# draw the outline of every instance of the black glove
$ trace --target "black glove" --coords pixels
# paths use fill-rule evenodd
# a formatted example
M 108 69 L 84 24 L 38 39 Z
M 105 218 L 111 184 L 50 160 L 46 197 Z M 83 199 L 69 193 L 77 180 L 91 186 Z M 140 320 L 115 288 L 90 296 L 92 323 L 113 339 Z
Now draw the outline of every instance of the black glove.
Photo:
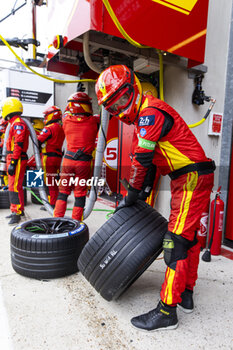
M 11 158 L 11 162 L 8 168 L 8 173 L 11 177 L 12 176 L 16 173 L 15 172 L 18 160 L 12 159 Z
M 136 202 L 138 198 L 138 193 L 141 191 L 133 190 L 129 188 L 127 196 L 124 197 L 120 202 L 115 210 L 116 213 L 120 208 L 127 207 L 132 205 Z
M 151 164 L 147 171 L 146 176 L 145 176 L 141 192 L 140 191 L 138 199 L 140 199 L 144 201 L 148 198 L 153 188 L 154 181 L 156 176 L 156 172 L 157 168 L 156 165 L 152 164 Z

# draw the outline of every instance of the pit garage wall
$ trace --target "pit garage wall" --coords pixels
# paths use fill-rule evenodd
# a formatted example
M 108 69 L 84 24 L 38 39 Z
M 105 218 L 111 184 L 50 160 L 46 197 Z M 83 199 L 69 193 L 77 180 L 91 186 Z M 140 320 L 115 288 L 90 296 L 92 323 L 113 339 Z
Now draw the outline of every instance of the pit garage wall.
M 213 112 L 224 113 L 224 119 L 229 113 L 229 105 L 225 102 L 227 66 L 228 62 L 229 39 L 232 7 L 232 1 L 228 0 L 223 0 L 219 1 L 213 0 L 209 0 L 209 7 L 205 60 L 204 65 L 208 66 L 208 71 L 205 75 L 202 85 L 206 95 L 217 99 Z M 171 66 L 164 66 L 164 93 L 165 101 L 177 110 L 188 124 L 194 123 L 200 120 L 205 114 L 209 106 L 208 102 L 201 106 L 192 105 L 191 99 L 194 88 L 194 80 L 188 78 L 188 74 L 187 70 L 177 67 Z M 218 175 L 220 162 L 221 146 L 222 137 L 214 136 L 208 136 L 208 120 L 203 124 L 196 128 L 192 129 L 208 156 L 214 159 L 218 167 L 215 179 L 215 191 L 219 184 Z M 160 187 L 160 192 L 155 206 L 161 214 L 168 218 L 170 210 L 170 200 L 169 177 L 164 177 Z M 76 91 L 77 84 L 55 84 L 55 103 L 64 110 L 67 98 L 72 93 Z M 94 88 L 94 84 L 89 84 L 88 89 L 88 93 L 93 99 L 93 105 L 94 113 L 99 113 Z M 229 137 L 224 145 L 224 152 L 229 154 L 231 145 Z M 229 133 L 228 127 L 224 123 L 223 136 L 225 132 Z M 61 79 L 65 79 L 64 75 Z M 232 93 L 231 102 L 233 97 Z
M 231 127 L 232 123 L 228 121 L 232 119 L 233 97 L 233 86 L 231 86 L 231 97 L 228 91 L 230 85 L 233 81 L 233 55 L 231 59 L 231 68 L 227 71 L 230 34 L 232 15 L 232 1 L 226 0 L 217 1 L 215 0 L 209 0 L 209 7 L 205 59 L 204 65 L 208 67 L 208 70 L 204 77 L 202 86 L 207 96 L 214 97 L 216 101 L 213 112 L 224 114 L 224 120 L 222 136 L 208 136 L 208 128 L 209 120 L 192 130 L 206 152 L 207 156 L 215 160 L 217 167 L 214 190 L 220 185 L 224 186 L 223 187 L 222 197 L 226 204 L 226 194 L 228 178 L 228 169 L 230 153 L 231 145 Z M 209 106 L 208 102 L 201 106 L 192 105 L 191 99 L 194 88 L 194 80 L 188 78 L 188 72 L 180 68 L 169 66 L 164 67 L 164 100 L 177 110 L 188 125 L 200 120 L 205 114 Z M 160 193 L 155 207 L 167 218 L 169 217 L 170 205 L 169 180 L 167 176 L 162 182 Z M 221 173 L 221 180 L 219 180 L 219 166 L 224 164 L 224 169 Z M 230 47 L 230 51 L 232 44 L 232 37 Z M 224 137 L 224 142 L 221 141 Z

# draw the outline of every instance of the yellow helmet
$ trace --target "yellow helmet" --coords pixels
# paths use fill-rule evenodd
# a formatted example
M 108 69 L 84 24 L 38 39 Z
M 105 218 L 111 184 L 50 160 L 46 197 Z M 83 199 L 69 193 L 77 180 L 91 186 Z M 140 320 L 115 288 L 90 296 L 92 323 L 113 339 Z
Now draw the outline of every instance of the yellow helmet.
M 156 98 L 158 98 L 158 93 L 156 88 L 155 87 L 155 86 L 148 82 L 141 82 L 142 90 L 143 90 L 143 94 L 144 96 L 147 95 L 151 95 L 155 97 Z
M 32 121 L 33 128 L 37 131 L 41 131 L 44 127 L 44 125 L 43 120 L 38 118 L 34 118 Z
M 21 115 L 23 112 L 23 106 L 19 99 L 12 97 L 7 97 L 3 102 L 1 108 L 2 117 L 4 120 L 11 119 L 7 117 L 12 117 L 10 116 L 12 113 L 12 116 L 17 115 Z

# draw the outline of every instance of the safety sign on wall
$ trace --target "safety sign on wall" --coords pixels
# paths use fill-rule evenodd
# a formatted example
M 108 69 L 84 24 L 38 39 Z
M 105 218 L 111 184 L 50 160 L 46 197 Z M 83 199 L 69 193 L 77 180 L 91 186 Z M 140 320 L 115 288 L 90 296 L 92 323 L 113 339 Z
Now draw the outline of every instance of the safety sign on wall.
M 31 73 L 25 71 L 9 70 L 7 69 L 0 72 L 0 81 L 1 85 L 0 92 L 0 99 L 2 100 L 7 97 L 16 97 L 22 102 L 23 106 L 23 116 L 35 118 L 38 117 L 40 118 L 43 117 L 43 111 L 48 107 L 54 104 L 54 84 L 53 82 Z
M 223 118 L 223 114 L 221 113 L 211 113 L 209 119 L 209 126 L 208 135 L 218 136 L 221 135 L 222 127 Z
M 52 95 L 51 93 L 40 92 L 38 91 L 27 90 L 12 88 L 7 87 L 6 90 L 6 96 L 8 97 L 10 96 L 18 98 L 22 102 L 33 103 L 46 104 Z

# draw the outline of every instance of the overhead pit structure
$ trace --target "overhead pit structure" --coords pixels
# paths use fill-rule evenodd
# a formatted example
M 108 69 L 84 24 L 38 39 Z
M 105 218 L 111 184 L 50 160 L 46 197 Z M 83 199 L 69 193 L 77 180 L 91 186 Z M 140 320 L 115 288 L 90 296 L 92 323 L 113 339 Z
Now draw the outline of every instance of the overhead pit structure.
M 163 63 L 175 65 L 188 69 L 192 69 L 195 74 L 205 73 L 206 67 L 202 65 L 204 61 L 208 8 L 208 0 L 171 0 L 167 1 L 157 0 L 86 0 L 54 1 L 50 0 L 48 4 L 49 16 L 49 25 L 48 29 L 50 45 L 48 55 L 47 70 L 85 78 L 97 78 L 100 72 L 112 64 L 125 64 L 136 72 L 147 75 L 160 70 L 158 51 L 163 53 Z M 133 128 L 126 125 L 118 125 L 117 120 L 112 117 L 107 135 L 107 144 L 104 155 L 104 161 L 107 166 L 106 171 L 106 178 L 112 192 L 124 194 L 125 190 L 121 183 L 122 178 L 128 178 L 128 171 L 130 164 L 129 154 L 133 135 Z M 109 4 L 112 11 L 110 14 L 108 6 Z
M 50 0 L 48 4 L 49 16 L 48 32 L 50 45 L 48 55 L 47 70 L 83 78 L 88 78 L 96 79 L 100 72 L 111 65 L 124 64 L 141 74 L 150 75 L 160 69 L 159 58 L 163 53 L 163 63 L 179 66 L 193 71 L 194 75 L 206 72 L 207 68 L 201 64 L 204 62 L 208 7 L 208 0 L 87 0 L 54 1 Z M 125 190 L 120 180 L 128 177 L 129 173 L 131 145 L 133 136 L 133 127 L 128 126 L 112 118 L 110 124 L 107 135 L 107 143 L 104 155 L 104 161 L 106 165 L 106 179 L 112 191 L 118 194 L 124 194 Z
M 54 46 L 50 46 L 48 54 L 48 70 L 82 77 L 96 77 L 92 70 L 100 71 L 112 64 L 125 64 L 137 71 L 150 74 L 158 69 L 158 56 L 155 49 L 161 50 L 164 54 L 164 63 L 173 64 L 187 68 L 191 68 L 195 71 L 205 72 L 207 68 L 200 65 L 204 62 L 206 33 L 207 29 L 208 0 L 109 0 L 109 4 L 113 12 L 111 17 L 106 7 L 106 0 L 61 0 L 48 2 L 49 14 L 49 25 L 48 29 L 50 43 L 54 42 Z M 135 47 L 125 39 L 125 33 L 136 42 L 148 48 Z M 113 20 L 114 14 L 124 32 L 122 33 Z M 84 52 L 84 44 L 88 48 L 88 52 Z M 91 61 L 91 68 L 86 64 Z

